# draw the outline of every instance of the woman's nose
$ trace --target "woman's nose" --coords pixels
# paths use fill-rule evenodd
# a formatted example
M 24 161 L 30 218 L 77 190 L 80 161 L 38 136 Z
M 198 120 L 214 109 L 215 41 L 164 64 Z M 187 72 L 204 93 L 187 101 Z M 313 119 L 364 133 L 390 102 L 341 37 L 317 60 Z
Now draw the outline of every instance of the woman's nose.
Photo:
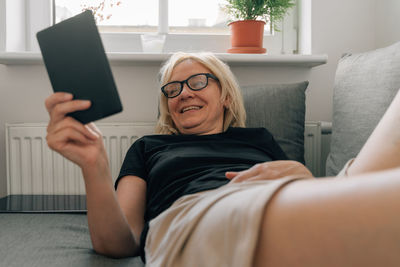
M 187 97 L 193 97 L 194 95 L 194 91 L 190 89 L 186 83 L 184 83 L 183 86 L 182 91 L 180 95 L 180 96 L 184 98 Z

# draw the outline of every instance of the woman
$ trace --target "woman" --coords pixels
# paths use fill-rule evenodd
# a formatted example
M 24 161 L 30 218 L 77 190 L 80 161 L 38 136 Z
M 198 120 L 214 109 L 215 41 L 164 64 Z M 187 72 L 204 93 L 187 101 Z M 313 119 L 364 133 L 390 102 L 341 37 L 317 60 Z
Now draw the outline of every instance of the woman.
M 390 264 L 400 264 L 400 257 L 397 256 L 400 220 L 396 204 L 400 197 L 397 192 L 400 187 L 400 132 L 393 122 L 400 121 L 400 98 L 398 94 L 382 120 L 354 162 L 344 170 L 351 179 L 314 179 L 309 171 L 302 164 L 289 160 L 266 129 L 244 129 L 245 114 L 239 89 L 228 67 L 211 54 L 193 54 L 177 53 L 170 58 L 161 71 L 162 88 L 157 132 L 163 134 L 140 138 L 129 150 L 114 188 L 100 131 L 92 124 L 84 125 L 65 115 L 71 112 L 90 108 L 90 101 L 72 100 L 71 94 L 55 93 L 45 101 L 50 115 L 47 140 L 49 146 L 81 167 L 86 187 L 89 229 L 94 249 L 99 253 L 114 257 L 123 257 L 144 254 L 149 266 L 261 266 L 360 265 L 375 265 L 385 260 Z

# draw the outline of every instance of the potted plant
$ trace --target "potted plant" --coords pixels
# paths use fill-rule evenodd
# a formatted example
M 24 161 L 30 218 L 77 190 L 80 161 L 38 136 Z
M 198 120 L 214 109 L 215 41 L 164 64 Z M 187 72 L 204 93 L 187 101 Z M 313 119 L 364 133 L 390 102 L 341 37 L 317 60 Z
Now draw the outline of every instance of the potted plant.
M 264 26 L 268 21 L 277 32 L 279 30 L 274 22 L 280 21 L 287 13 L 289 9 L 295 5 L 295 0 L 227 0 L 228 4 L 226 6 L 227 13 L 232 16 L 235 20 L 229 24 L 231 31 L 231 43 L 232 47 L 227 51 L 230 53 L 265 53 L 266 49 L 263 46 L 263 40 Z

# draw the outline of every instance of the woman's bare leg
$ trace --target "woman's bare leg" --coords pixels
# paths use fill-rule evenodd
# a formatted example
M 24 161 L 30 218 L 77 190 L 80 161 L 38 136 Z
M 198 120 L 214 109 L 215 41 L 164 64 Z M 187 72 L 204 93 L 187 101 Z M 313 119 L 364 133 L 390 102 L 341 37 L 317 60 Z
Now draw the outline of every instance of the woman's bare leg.
M 349 168 L 347 172 L 348 175 L 353 175 L 368 172 L 388 169 L 400 166 L 400 91 L 399 91 L 389 107 L 369 138 L 354 161 Z
M 400 266 L 400 167 L 389 170 L 360 175 L 353 178 L 343 179 L 328 178 L 324 179 L 309 179 L 292 182 L 280 190 L 272 199 L 266 209 L 258 243 L 256 248 L 254 266 L 396 266 Z

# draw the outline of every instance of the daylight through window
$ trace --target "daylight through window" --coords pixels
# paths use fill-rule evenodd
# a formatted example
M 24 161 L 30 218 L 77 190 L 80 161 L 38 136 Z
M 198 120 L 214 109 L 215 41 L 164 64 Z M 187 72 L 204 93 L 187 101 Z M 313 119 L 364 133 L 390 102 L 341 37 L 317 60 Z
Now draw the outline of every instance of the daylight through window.
M 226 13 L 224 7 L 228 2 L 225 0 L 168 0 L 168 8 L 159 10 L 159 0 L 148 0 L 144 1 L 132 0 L 54 0 L 55 23 L 56 23 L 80 13 L 86 9 L 91 9 L 94 13 L 100 32 L 129 32 L 134 33 L 153 32 L 157 32 L 159 27 L 159 12 L 165 12 L 168 17 L 168 33 L 197 34 L 229 34 L 229 29 L 228 25 L 230 18 Z M 269 25 L 266 25 L 265 30 L 269 33 Z

